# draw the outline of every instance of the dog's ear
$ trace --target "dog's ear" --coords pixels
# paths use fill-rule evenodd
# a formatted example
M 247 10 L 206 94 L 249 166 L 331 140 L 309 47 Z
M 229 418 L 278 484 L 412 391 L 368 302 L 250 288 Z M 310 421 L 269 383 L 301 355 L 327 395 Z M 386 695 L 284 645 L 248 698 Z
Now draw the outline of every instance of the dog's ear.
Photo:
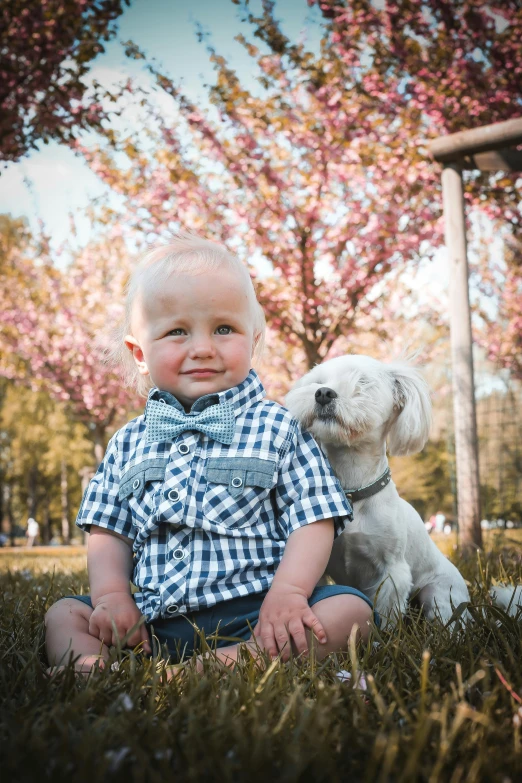
M 388 438 L 388 446 L 390 455 L 406 455 L 418 452 L 422 449 L 428 439 L 431 422 L 431 404 L 430 393 L 428 385 L 418 370 L 406 364 L 387 365 L 393 377 L 394 406 L 398 414 L 389 431 Z
M 299 419 L 300 415 L 307 406 L 309 401 L 305 398 L 300 390 L 309 384 L 309 372 L 295 382 L 286 394 L 284 404 L 295 417 Z

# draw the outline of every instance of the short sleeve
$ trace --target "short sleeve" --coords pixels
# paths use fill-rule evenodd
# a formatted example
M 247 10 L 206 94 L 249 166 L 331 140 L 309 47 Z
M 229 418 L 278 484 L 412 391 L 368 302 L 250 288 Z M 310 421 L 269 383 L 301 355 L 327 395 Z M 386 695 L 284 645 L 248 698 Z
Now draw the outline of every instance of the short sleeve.
M 333 517 L 335 536 L 343 532 L 347 524 L 352 518 L 352 509 L 335 474 L 314 438 L 308 433 L 303 431 L 297 426 L 289 449 L 280 468 L 275 494 L 279 523 L 287 537 L 296 529 L 312 522 Z
M 92 524 L 120 534 L 134 540 L 136 534 L 132 522 L 132 516 L 128 507 L 128 501 L 118 499 L 120 469 L 116 434 L 109 443 L 105 456 L 96 473 L 90 482 L 85 492 L 75 524 L 88 533 Z

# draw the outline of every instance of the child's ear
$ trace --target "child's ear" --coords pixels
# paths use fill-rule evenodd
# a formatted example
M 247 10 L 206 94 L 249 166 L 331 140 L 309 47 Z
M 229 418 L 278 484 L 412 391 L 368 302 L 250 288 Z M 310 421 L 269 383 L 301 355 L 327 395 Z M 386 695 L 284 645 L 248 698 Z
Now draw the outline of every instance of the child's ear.
M 252 345 L 252 357 L 255 355 L 257 347 L 260 342 L 262 335 L 259 331 L 258 333 L 254 335 L 254 337 Z
M 127 335 L 124 340 L 126 346 L 131 352 L 140 374 L 145 375 L 149 375 L 149 371 L 145 361 L 142 349 L 136 338 L 131 335 Z

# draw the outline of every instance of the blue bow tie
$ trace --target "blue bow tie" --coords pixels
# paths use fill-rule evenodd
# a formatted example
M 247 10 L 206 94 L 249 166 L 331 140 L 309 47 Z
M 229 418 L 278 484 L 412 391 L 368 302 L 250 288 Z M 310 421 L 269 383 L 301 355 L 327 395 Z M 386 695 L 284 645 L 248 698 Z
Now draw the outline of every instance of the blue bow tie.
M 146 407 L 146 443 L 175 439 L 180 433 L 194 429 L 224 444 L 231 445 L 234 436 L 235 426 L 234 408 L 231 403 L 213 404 L 197 414 L 188 414 L 171 405 L 154 400 L 149 400 Z

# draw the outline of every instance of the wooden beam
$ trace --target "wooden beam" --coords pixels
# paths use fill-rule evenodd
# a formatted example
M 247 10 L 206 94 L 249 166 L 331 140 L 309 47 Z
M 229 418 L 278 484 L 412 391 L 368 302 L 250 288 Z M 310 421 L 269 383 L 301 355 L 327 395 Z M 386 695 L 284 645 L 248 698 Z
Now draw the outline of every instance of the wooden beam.
M 483 172 L 505 171 L 506 172 L 522 172 L 522 150 L 517 150 L 513 148 L 506 148 L 496 151 L 489 151 L 467 156 L 462 159 L 462 167 L 465 169 L 478 169 Z
M 442 163 L 455 162 L 467 155 L 475 155 L 475 154 L 522 144 L 522 117 L 460 132 L 435 139 L 428 147 L 435 160 Z
M 445 236 L 449 266 L 450 327 L 452 364 L 452 375 L 458 505 L 459 544 L 467 551 L 483 546 L 480 523 L 479 473 L 471 324 L 468 283 L 468 269 L 464 203 L 461 168 L 454 164 L 448 164 L 443 168 L 442 179 Z

